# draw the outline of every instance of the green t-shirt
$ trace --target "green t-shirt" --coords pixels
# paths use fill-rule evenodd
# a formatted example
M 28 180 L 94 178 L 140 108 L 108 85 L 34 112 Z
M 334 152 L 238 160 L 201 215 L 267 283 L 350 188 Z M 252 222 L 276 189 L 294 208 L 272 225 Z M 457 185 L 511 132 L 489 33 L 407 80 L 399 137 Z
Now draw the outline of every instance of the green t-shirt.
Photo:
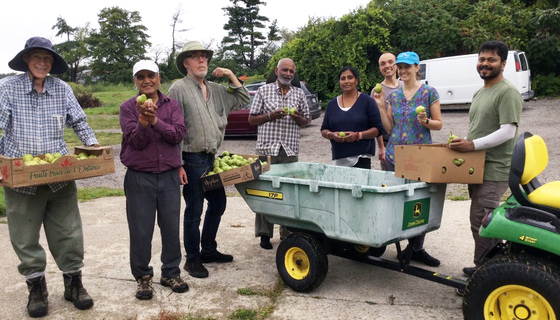
M 499 129 L 501 124 L 513 123 L 519 126 L 523 104 L 523 100 L 520 94 L 514 85 L 505 79 L 486 89 L 484 88 L 480 89 L 474 94 L 472 103 L 469 111 L 470 123 L 467 139 L 472 140 L 486 136 Z M 486 149 L 484 180 L 495 181 L 508 181 L 511 158 L 516 139 L 517 138 L 513 138 L 497 146 Z

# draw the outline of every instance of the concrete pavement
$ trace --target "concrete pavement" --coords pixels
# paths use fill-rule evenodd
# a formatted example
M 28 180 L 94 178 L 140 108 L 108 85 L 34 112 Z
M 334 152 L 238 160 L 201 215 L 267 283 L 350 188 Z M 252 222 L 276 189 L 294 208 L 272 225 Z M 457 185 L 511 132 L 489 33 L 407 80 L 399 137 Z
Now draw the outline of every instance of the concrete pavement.
M 154 233 L 152 263 L 155 273 L 155 294 L 153 300 L 141 301 L 135 298 L 136 284 L 131 276 L 128 260 L 128 229 L 126 219 L 124 197 L 112 197 L 81 203 L 86 250 L 83 282 L 96 303 L 91 310 L 80 311 L 64 300 L 62 274 L 48 253 L 47 284 L 49 291 L 49 315 L 43 319 L 158 319 L 160 314 L 186 314 L 203 319 L 226 319 L 237 310 L 269 310 L 268 319 L 369 319 L 384 320 L 407 319 L 462 319 L 461 298 L 455 294 L 453 288 L 397 272 L 329 255 L 329 269 L 325 282 L 311 293 L 299 293 L 285 287 L 276 299 L 266 296 L 279 282 L 275 261 L 275 251 L 279 242 L 277 235 L 272 241 L 275 250 L 262 250 L 254 236 L 254 215 L 241 197 L 228 197 L 228 206 L 223 218 L 218 236 L 219 251 L 234 254 L 234 262 L 226 264 L 206 264 L 211 276 L 205 279 L 192 278 L 184 270 L 182 275 L 191 288 L 187 293 L 177 294 L 159 284 L 161 262 L 159 258 L 161 247 L 159 232 Z M 442 266 L 430 270 L 464 279 L 461 268 L 472 264 L 473 241 L 470 232 L 468 218 L 469 201 L 445 201 L 442 228 L 428 234 L 425 245 L 428 252 L 442 261 Z M 17 271 L 18 260 L 11 247 L 6 222 L 0 224 L 0 244 L 2 248 L 2 272 L 0 279 L 0 319 L 26 319 L 27 290 L 24 279 Z M 395 259 L 396 249 L 391 244 L 382 258 Z M 256 295 L 240 295 L 237 289 L 248 289 Z M 47 248 L 44 234 L 41 239 L 43 246 Z

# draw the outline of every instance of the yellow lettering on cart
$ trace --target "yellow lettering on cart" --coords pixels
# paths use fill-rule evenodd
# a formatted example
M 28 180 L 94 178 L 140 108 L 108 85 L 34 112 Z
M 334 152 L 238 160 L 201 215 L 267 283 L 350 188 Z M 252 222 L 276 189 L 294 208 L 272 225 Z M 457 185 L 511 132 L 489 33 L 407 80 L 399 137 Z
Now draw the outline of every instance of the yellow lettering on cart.
M 273 192 L 264 190 L 250 189 L 245 189 L 247 195 L 257 196 L 260 197 L 278 200 L 283 200 L 283 193 L 279 192 Z
M 519 240 L 530 243 L 535 244 L 538 240 L 538 239 L 527 236 L 521 236 L 520 235 Z

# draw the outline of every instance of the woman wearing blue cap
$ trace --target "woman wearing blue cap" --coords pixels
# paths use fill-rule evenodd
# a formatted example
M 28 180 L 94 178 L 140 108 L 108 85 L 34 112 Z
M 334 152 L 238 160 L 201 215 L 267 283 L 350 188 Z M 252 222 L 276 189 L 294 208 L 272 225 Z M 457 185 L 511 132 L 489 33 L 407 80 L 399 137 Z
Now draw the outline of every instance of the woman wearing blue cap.
M 414 52 L 402 52 L 397 57 L 396 63 L 399 77 L 403 82 L 403 86 L 391 92 L 388 98 L 389 105 L 386 112 L 383 107 L 380 110 L 384 128 L 391 133 L 386 150 L 386 162 L 389 170 L 394 171 L 394 145 L 432 144 L 431 130 L 441 130 L 442 122 L 439 95 L 436 89 L 418 81 L 417 77 L 419 72 L 419 56 Z M 410 245 L 402 252 L 406 256 L 407 251 L 413 249 L 412 260 L 420 261 L 429 266 L 438 266 L 441 262 L 427 253 L 423 248 L 425 234 L 408 240 Z

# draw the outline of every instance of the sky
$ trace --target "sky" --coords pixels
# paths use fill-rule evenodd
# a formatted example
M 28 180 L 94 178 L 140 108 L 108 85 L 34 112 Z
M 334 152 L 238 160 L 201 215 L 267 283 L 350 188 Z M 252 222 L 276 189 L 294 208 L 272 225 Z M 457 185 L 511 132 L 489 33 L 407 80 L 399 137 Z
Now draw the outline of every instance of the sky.
M 117 6 L 128 11 L 138 11 L 142 18 L 142 24 L 148 28 L 147 33 L 153 46 L 167 49 L 171 47 L 172 17 L 180 5 L 182 11 L 180 29 L 189 29 L 179 34 L 181 41 L 197 40 L 207 44 L 211 43 L 218 44 L 227 33 L 223 28 L 228 19 L 223 8 L 233 4 L 228 0 L 183 1 L 173 0 L 158 1 L 102 0 L 85 1 L 67 0 L 42 1 L 30 0 L 20 3 L 13 0 L 3 2 L 3 16 L 0 20 L 0 73 L 14 72 L 8 66 L 8 62 L 23 48 L 27 39 L 36 36 L 48 38 L 54 44 L 64 42 L 66 37 L 55 37 L 57 30 L 52 29 L 58 17 L 62 17 L 70 27 L 83 27 L 89 22 L 90 28 L 98 29 L 98 13 L 104 8 Z M 321 0 L 263 0 L 268 4 L 260 7 L 260 13 L 272 21 L 276 18 L 279 27 L 295 31 L 307 24 L 309 17 L 338 18 L 360 7 L 365 7 L 370 0 L 325 1 Z

